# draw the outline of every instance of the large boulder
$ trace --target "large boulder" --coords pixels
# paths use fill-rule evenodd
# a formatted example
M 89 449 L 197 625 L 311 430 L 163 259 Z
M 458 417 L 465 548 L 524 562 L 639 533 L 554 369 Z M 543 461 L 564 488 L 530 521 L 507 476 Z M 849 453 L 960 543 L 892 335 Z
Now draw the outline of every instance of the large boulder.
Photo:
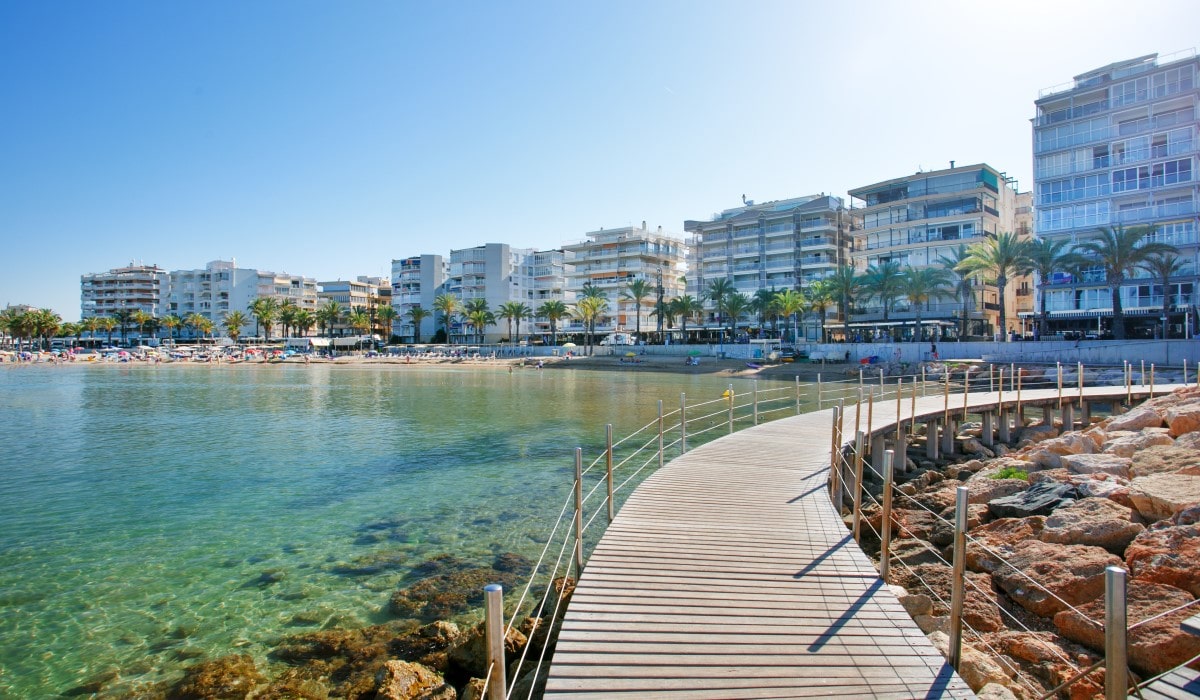
M 264 682 L 264 678 L 257 670 L 254 660 L 248 655 L 232 655 L 200 663 L 186 670 L 183 678 L 170 689 L 167 696 L 173 700 L 241 700 L 250 696 L 256 686 Z
M 1061 457 L 1062 465 L 1073 473 L 1083 474 L 1106 473 L 1128 478 L 1131 464 L 1131 459 L 1111 454 L 1074 454 Z
M 1140 450 L 1159 445 L 1171 445 L 1175 442 L 1170 436 L 1160 432 L 1138 432 L 1123 435 L 1105 442 L 1102 449 L 1104 453 L 1112 454 L 1122 457 L 1131 458 Z
M 1189 609 L 1179 610 L 1142 624 L 1138 623 L 1189 603 L 1195 598 L 1187 592 L 1170 586 L 1135 579 L 1127 583 L 1127 618 L 1130 628 L 1127 638 L 1128 659 L 1134 668 L 1147 676 L 1157 675 L 1184 663 L 1200 653 L 1200 638 L 1180 630 L 1180 622 L 1195 613 Z M 1105 639 L 1103 623 L 1105 616 L 1105 602 L 1101 599 L 1077 606 L 1077 610 L 1063 610 L 1054 616 L 1054 624 L 1062 635 L 1098 651 L 1104 651 Z
M 1062 545 L 1043 542 L 1039 540 L 1026 540 L 999 552 L 1008 565 L 994 565 L 991 572 L 993 580 L 1015 602 L 1036 615 L 1050 617 L 1071 605 L 1076 606 L 1102 595 L 1104 588 L 1104 571 L 1107 566 L 1120 565 L 1123 561 L 1102 548 L 1082 545 Z
M 1131 541 L 1145 530 L 1145 526 L 1131 521 L 1131 509 L 1104 498 L 1086 498 L 1056 510 L 1046 518 L 1041 537 L 1042 541 L 1059 544 L 1077 544 L 1101 547 L 1117 555 L 1122 555 Z
M 1193 450 L 1200 450 L 1200 431 L 1196 431 L 1181 436 L 1175 440 L 1176 446 Z
M 1160 473 L 1133 479 L 1129 489 L 1129 497 L 1133 506 L 1144 519 L 1151 522 L 1169 518 L 1190 505 L 1200 503 L 1200 476 L 1176 473 Z
M 1050 632 L 1000 631 L 985 636 L 989 646 L 1007 658 L 1017 663 L 1023 673 L 1040 681 L 1048 691 L 1074 678 L 1079 667 L 1086 667 L 1095 660 L 1086 650 Z M 1103 695 L 1102 672 L 1098 671 L 1071 684 L 1066 691 L 1072 700 L 1090 700 Z
M 1120 431 L 1136 431 L 1145 428 L 1161 427 L 1163 423 L 1163 417 L 1154 407 L 1145 404 L 1125 414 L 1111 418 L 1104 427 L 1107 432 Z
M 1170 445 L 1149 447 L 1138 452 L 1133 456 L 1130 472 L 1132 477 L 1139 477 L 1162 473 L 1179 472 L 1192 475 L 1200 475 L 1200 451 L 1169 444 Z
M 1170 585 L 1200 597 L 1200 523 L 1173 525 L 1163 522 L 1147 530 L 1134 539 L 1126 549 L 1125 560 L 1132 577 L 1150 582 Z
M 894 567 L 892 578 L 896 585 L 903 587 L 911 599 L 910 603 L 901 602 L 915 619 L 918 615 L 945 616 L 950 613 L 947 604 L 951 599 L 953 575 L 952 567 L 939 563 L 924 563 L 908 569 L 904 567 Z M 978 632 L 987 632 L 1004 629 L 1004 623 L 990 577 L 985 573 L 966 572 L 968 583 L 964 600 L 963 621 Z M 927 609 L 922 598 L 929 601 Z
M 967 644 L 962 644 L 958 674 L 974 691 L 993 683 L 1004 684 L 1008 682 L 1009 678 L 1002 667 L 988 655 Z M 949 657 L 949 638 L 947 634 L 939 631 L 929 635 L 929 640 L 944 656 Z
M 1035 443 L 1054 438 L 1059 435 L 1058 429 L 1051 425 L 1038 424 L 1036 425 L 1020 428 L 1015 431 L 1014 439 L 1019 443 L 1028 440 Z
M 377 676 L 378 689 L 374 700 L 456 700 L 457 694 L 453 687 L 446 684 L 440 675 L 420 664 L 394 660 L 388 660 Z
M 1168 408 L 1164 416 L 1170 430 L 1169 435 L 1175 437 L 1194 432 L 1200 431 L 1200 402 Z
M 1075 489 L 1068 485 L 1049 482 L 1041 482 L 1013 495 L 993 500 L 988 503 L 989 513 L 994 518 L 1021 518 L 1038 515 L 1046 515 L 1073 499 L 1075 495 Z
M 461 637 L 458 644 L 449 651 L 449 676 L 468 678 L 475 677 L 486 677 L 488 664 L 485 624 L 481 623 Z M 528 641 L 525 635 L 518 629 L 512 628 L 507 630 L 504 642 L 506 663 L 517 657 Z
M 1007 557 L 1018 542 L 1033 539 L 1038 539 L 1044 528 L 1045 519 L 1044 515 L 1025 518 L 1010 518 L 998 519 L 970 530 L 966 551 L 966 565 L 970 570 L 990 573 L 1002 565 L 997 556 Z
M 1025 479 L 1011 478 L 997 479 L 980 472 L 969 479 L 966 485 L 969 489 L 968 504 L 987 504 L 997 499 L 1014 495 L 1027 489 L 1030 485 Z
M 1099 446 L 1092 437 L 1076 432 L 1070 432 L 1056 438 L 1044 441 L 1038 444 L 1038 448 L 1060 455 L 1089 454 L 1098 451 Z

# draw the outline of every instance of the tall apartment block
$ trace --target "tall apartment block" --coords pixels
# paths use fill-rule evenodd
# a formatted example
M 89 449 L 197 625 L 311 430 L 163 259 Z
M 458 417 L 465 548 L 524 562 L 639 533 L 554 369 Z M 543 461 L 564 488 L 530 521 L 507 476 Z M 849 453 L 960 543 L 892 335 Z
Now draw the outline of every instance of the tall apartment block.
M 1014 180 L 987 164 L 956 166 L 952 161 L 948 169 L 912 174 L 849 190 L 855 218 L 853 264 L 860 273 L 885 262 L 894 262 L 903 269 L 942 266 L 941 258 L 953 256 L 959 246 L 975 244 L 998 234 L 1018 231 L 1017 211 L 1019 197 Z M 864 340 L 891 337 L 916 340 L 911 334 L 916 312 L 905 299 L 899 299 L 885 319 L 881 300 L 873 299 L 860 304 L 851 315 L 850 333 Z M 967 336 L 990 337 L 1000 332 L 997 288 L 991 285 L 978 283 L 967 310 Z M 964 305 L 955 299 L 929 301 L 921 310 L 923 339 L 958 335 Z M 1020 322 L 1016 310 L 1016 292 L 1026 280 L 1010 280 L 1006 289 L 1006 315 L 1010 331 L 1020 332 Z
M 425 254 L 392 261 L 391 274 L 392 295 L 391 302 L 397 314 L 393 332 L 406 342 L 414 342 L 418 339 L 425 342 L 431 340 L 438 327 L 433 305 L 438 294 L 442 293 L 449 269 L 442 255 Z M 412 321 L 410 312 L 415 306 L 431 312 L 429 316 L 421 321 L 419 329 Z
M 538 309 L 547 301 L 559 301 L 569 306 L 575 302 L 575 294 L 567 287 L 567 271 L 574 268 L 565 262 L 565 251 L 559 250 L 534 251 L 526 258 L 522 266 L 523 281 L 521 285 L 526 297 L 520 301 L 526 303 L 534 314 L 532 325 L 524 326 L 533 334 L 541 337 L 548 343 L 551 330 L 549 321 L 546 317 L 537 315 Z
M 167 271 L 156 266 L 137 265 L 132 263 L 125 267 L 111 269 L 106 272 L 81 275 L 81 318 L 109 316 L 122 311 L 129 312 L 142 311 L 156 318 L 164 317 L 169 275 Z
M 704 294 L 714 280 L 730 279 L 736 290 L 749 296 L 761 289 L 802 290 L 814 281 L 832 274 L 838 266 L 849 262 L 849 229 L 851 220 L 842 198 L 821 194 L 756 204 L 748 200 L 743 206 L 725 210 L 706 221 L 685 221 L 684 228 L 691 236 L 688 241 L 691 253 L 688 293 L 704 301 L 706 310 L 705 327 L 717 328 L 714 304 Z M 804 333 L 814 341 L 819 331 L 819 321 L 806 322 Z
M 1037 236 L 1048 239 L 1065 238 L 1075 243 L 1089 239 L 1100 227 L 1153 225 L 1155 231 L 1145 237 L 1176 246 L 1184 270 L 1170 280 L 1167 289 L 1144 273 L 1121 287 L 1128 337 L 1150 337 L 1163 316 L 1169 319 L 1172 337 L 1192 337 L 1196 316 L 1198 274 L 1197 218 L 1200 193 L 1197 175 L 1199 149 L 1197 108 L 1200 104 L 1200 61 L 1194 51 L 1164 57 L 1153 54 L 1108 65 L 1076 76 L 1071 83 L 1042 90 L 1035 104 L 1037 113 L 1033 120 Z M 1053 332 L 1106 332 L 1111 329 L 1112 295 L 1098 266 L 1075 277 L 1060 275 L 1040 282 L 1039 290 L 1046 298 Z
M 534 253 L 532 249 L 517 249 L 502 243 L 489 243 L 471 248 L 450 250 L 449 275 L 446 281 L 446 291 L 458 297 L 464 304 L 476 299 L 484 299 L 493 313 L 497 312 L 501 305 L 510 301 L 525 301 L 527 278 L 521 274 L 525 260 Z M 451 341 L 475 340 L 479 337 L 474 330 L 468 330 L 460 317 L 458 325 L 451 325 Z M 482 342 L 497 342 L 506 335 L 506 324 L 498 324 L 494 326 L 489 326 L 482 335 Z
M 183 318 L 193 313 L 197 313 L 211 320 L 218 330 L 226 312 L 237 310 L 249 314 L 249 304 L 258 297 L 271 297 L 280 302 L 291 300 L 299 309 L 316 312 L 318 296 L 316 280 L 305 277 L 237 267 L 236 261 L 212 261 L 204 269 L 171 271 L 167 299 L 167 312 Z M 191 329 L 184 329 L 182 335 L 189 336 Z
M 323 304 L 328 301 L 336 301 L 345 313 L 359 308 L 364 309 L 373 317 L 374 309 L 383 304 L 390 304 L 391 289 L 389 281 L 381 277 L 359 276 L 354 280 L 337 280 L 318 283 L 318 303 Z M 344 321 L 334 327 L 343 334 L 351 328 Z
M 660 295 L 666 302 L 684 293 L 684 285 L 679 279 L 686 271 L 686 248 L 681 237 L 663 232 L 661 227 L 651 232 L 643 221 L 640 227 L 626 227 L 588 232 L 585 240 L 563 246 L 565 263 L 571 267 L 567 272 L 567 292 L 578 298 L 587 284 L 603 291 L 608 301 L 608 313 L 596 323 L 597 334 L 618 330 L 633 331 L 640 325 L 643 337 L 658 328 L 657 318 L 652 315 Z M 629 283 L 638 279 L 646 281 L 651 288 L 651 296 L 643 301 L 640 307 L 632 300 L 622 297 Z M 568 332 L 579 333 L 584 331 L 583 323 L 574 318 L 567 327 Z

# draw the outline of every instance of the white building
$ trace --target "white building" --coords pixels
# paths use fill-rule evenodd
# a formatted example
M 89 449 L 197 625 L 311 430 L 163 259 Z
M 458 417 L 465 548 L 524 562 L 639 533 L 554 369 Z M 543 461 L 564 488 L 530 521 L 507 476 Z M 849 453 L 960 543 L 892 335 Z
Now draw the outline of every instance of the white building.
M 534 251 L 524 262 L 522 274 L 524 278 L 520 286 L 525 290 L 525 299 L 521 300 L 528 305 L 534 315 L 528 328 L 530 333 L 541 337 L 544 342 L 549 342 L 551 331 L 549 319 L 537 313 L 545 302 L 558 301 L 569 307 L 575 302 L 575 293 L 568 288 L 567 277 L 568 271 L 573 270 L 573 266 L 566 264 L 564 250 Z
M 1176 246 L 1184 269 L 1170 280 L 1167 289 L 1144 273 L 1121 287 L 1127 337 L 1149 337 L 1167 316 L 1173 337 L 1184 337 L 1187 319 L 1195 323 L 1199 263 L 1197 234 L 1200 205 L 1200 132 L 1200 62 L 1194 50 L 1169 56 L 1153 54 L 1118 62 L 1077 75 L 1071 83 L 1042 90 L 1034 105 L 1033 136 L 1035 179 L 1036 235 L 1049 239 L 1087 240 L 1100 227 L 1154 225 L 1155 233 L 1149 239 Z M 1052 332 L 1110 330 L 1113 301 L 1102 270 L 1095 266 L 1076 278 L 1065 274 L 1041 281 L 1039 291 L 1046 296 Z
M 507 244 L 499 243 L 490 243 L 479 246 L 450 251 L 449 275 L 446 281 L 446 291 L 458 297 L 463 306 L 477 299 L 485 300 L 490 311 L 498 313 L 500 306 L 510 301 L 526 301 L 530 278 L 522 274 L 526 259 L 533 254 L 533 249 L 516 249 Z M 489 326 L 480 333 L 468 327 L 464 315 L 460 313 L 456 323 L 451 324 L 450 341 L 468 341 L 497 342 L 506 334 L 506 324 L 501 322 Z
M 426 254 L 402 259 L 393 259 L 391 270 L 391 302 L 396 313 L 393 333 L 406 342 L 430 341 L 436 332 L 438 323 L 433 305 L 437 295 L 443 292 L 449 268 L 441 255 Z M 415 306 L 431 313 L 421 321 L 419 329 L 412 321 L 410 313 Z
M 315 313 L 317 306 L 317 282 L 311 278 L 246 268 L 238 268 L 235 261 L 212 261 L 203 269 L 174 271 L 170 273 L 167 300 L 167 312 L 183 319 L 195 312 L 211 320 L 218 332 L 223 332 L 222 322 L 226 313 L 237 310 L 249 315 L 249 305 L 259 297 L 271 297 L 280 302 L 291 301 L 300 309 Z M 192 334 L 192 329 L 184 328 L 182 334 L 185 338 Z
M 131 262 L 128 266 L 101 273 L 90 273 L 81 276 L 81 318 L 112 316 L 116 313 L 142 311 L 155 318 L 160 318 L 166 314 L 165 302 L 169 276 L 167 271 L 155 266 L 138 265 Z
M 597 333 L 635 330 L 639 324 L 638 308 L 634 301 L 624 298 L 623 294 L 634 280 L 644 280 L 651 288 L 651 297 L 643 301 L 640 308 L 640 326 L 644 340 L 649 332 L 657 332 L 658 322 L 654 312 L 659 296 L 666 302 L 684 294 L 684 284 L 680 280 L 687 270 L 687 251 L 681 236 L 663 232 L 662 227 L 650 232 L 643 221 L 641 227 L 626 227 L 588 232 L 586 240 L 563 246 L 567 285 L 566 292 L 578 299 L 587 285 L 599 288 L 608 299 L 608 313 L 595 324 Z M 584 332 L 583 322 L 573 318 L 566 329 L 571 333 Z

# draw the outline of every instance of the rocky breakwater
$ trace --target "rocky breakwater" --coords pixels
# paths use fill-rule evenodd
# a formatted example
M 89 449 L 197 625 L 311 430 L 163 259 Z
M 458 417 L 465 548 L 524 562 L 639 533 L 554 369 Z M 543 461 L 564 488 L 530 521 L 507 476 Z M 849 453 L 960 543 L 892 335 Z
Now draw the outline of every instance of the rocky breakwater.
M 960 672 L 971 687 L 995 697 L 1033 698 L 1049 692 L 1104 656 L 1104 569 L 1113 564 L 1128 569 L 1129 662 L 1136 677 L 1144 679 L 1170 669 L 1200 654 L 1200 639 L 1179 630 L 1181 621 L 1200 611 L 1200 604 L 1189 605 L 1200 596 L 1200 388 L 1187 388 L 1148 401 L 1123 414 L 1100 419 L 1083 429 L 1059 434 L 1060 425 L 1031 424 L 1016 430 L 1014 444 L 985 448 L 979 443 L 979 424 L 965 424 L 956 439 L 960 454 L 956 460 L 926 461 L 919 445 L 912 447 L 893 513 L 892 584 L 909 613 L 937 646 L 947 649 L 955 492 L 960 485 L 969 488 L 966 604 L 964 614 L 964 651 Z M 1061 697 L 1090 698 L 1103 693 L 1103 668 L 1059 691 Z M 882 516 L 876 507 L 865 513 L 875 533 L 882 527 Z M 864 539 L 864 547 L 878 551 L 878 540 Z

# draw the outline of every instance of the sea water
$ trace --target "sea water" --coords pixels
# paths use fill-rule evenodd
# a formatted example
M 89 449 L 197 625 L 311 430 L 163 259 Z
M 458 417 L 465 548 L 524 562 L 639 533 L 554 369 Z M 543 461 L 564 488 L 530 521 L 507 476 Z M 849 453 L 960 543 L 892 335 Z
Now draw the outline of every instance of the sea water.
M 446 553 L 486 565 L 499 553 L 513 552 L 535 559 L 572 485 L 576 445 L 592 458 L 603 449 L 604 424 L 611 422 L 618 437 L 655 420 L 659 398 L 672 410 L 686 391 L 690 402 L 718 397 L 730 380 L 713 376 L 495 368 L 274 366 L 9 366 L 0 373 L 0 697 L 56 696 L 96 677 L 117 677 L 122 685 L 170 679 L 195 660 L 245 652 L 262 661 L 280 637 L 316 629 L 363 626 L 388 620 L 387 599 L 412 565 Z M 400 564 L 366 576 L 358 564 L 381 554 Z

